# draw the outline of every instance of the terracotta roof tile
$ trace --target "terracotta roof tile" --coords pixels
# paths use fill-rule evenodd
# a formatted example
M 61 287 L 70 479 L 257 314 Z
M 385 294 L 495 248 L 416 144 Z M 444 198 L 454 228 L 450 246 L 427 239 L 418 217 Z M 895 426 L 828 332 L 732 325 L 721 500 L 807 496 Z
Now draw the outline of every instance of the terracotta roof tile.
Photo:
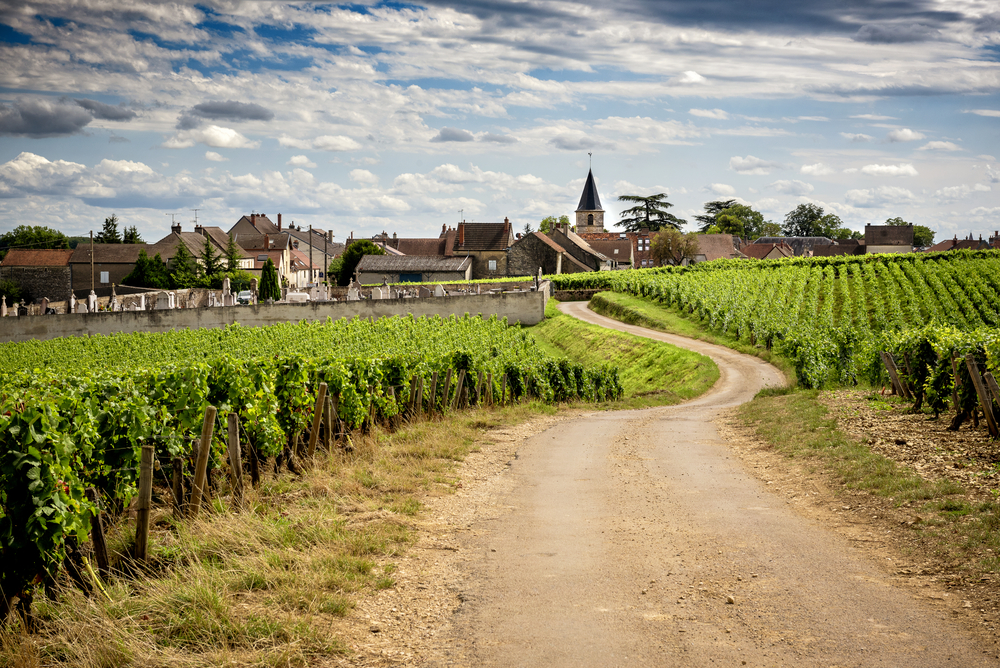
M 74 251 L 67 249 L 11 249 L 0 265 L 8 267 L 16 266 L 21 267 L 68 266 Z

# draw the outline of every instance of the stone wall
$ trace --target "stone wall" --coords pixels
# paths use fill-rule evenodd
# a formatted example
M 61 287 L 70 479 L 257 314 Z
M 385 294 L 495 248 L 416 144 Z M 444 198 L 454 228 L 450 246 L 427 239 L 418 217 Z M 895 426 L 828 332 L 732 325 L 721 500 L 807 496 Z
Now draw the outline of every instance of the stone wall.
M 380 300 L 367 300 L 351 302 L 315 302 L 300 304 L 284 304 L 144 311 L 104 312 L 81 314 L 25 316 L 4 318 L 0 331 L 0 342 L 43 340 L 66 336 L 104 335 L 137 332 L 162 332 L 178 329 L 217 328 L 236 323 L 246 326 L 265 326 L 284 322 L 313 321 L 354 317 L 377 318 L 411 314 L 415 316 L 478 314 L 487 317 L 494 315 L 507 318 L 511 324 L 534 325 L 542 320 L 550 286 L 545 282 L 539 291 L 495 294 L 467 295 L 439 298 Z
M 68 266 L 61 267 L 0 267 L 0 279 L 13 281 L 20 285 L 22 292 L 22 299 L 26 302 L 30 302 L 40 298 L 47 298 L 51 300 L 59 300 L 68 299 L 71 289 L 71 272 Z
M 508 269 L 512 275 L 536 275 L 540 266 L 544 274 L 555 274 L 557 267 L 557 251 L 536 236 L 532 234 L 520 239 L 512 245 L 508 253 Z

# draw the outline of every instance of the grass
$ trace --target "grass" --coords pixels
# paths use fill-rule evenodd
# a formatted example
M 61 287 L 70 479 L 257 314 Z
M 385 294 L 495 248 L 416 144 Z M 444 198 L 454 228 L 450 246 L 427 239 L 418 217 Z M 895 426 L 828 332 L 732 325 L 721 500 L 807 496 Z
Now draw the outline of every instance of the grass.
M 971 578 L 1000 570 L 1000 502 L 969 503 L 964 497 L 966 489 L 951 480 L 928 481 L 901 465 L 873 451 L 856 439 L 842 432 L 818 398 L 819 391 L 785 388 L 762 390 L 754 400 L 740 407 L 738 417 L 746 425 L 751 426 L 759 437 L 784 456 L 820 470 L 847 489 L 862 491 L 883 499 L 896 507 L 906 507 L 920 518 L 915 527 L 914 537 L 922 541 L 919 557 L 936 559 L 948 571 L 963 571 Z
M 624 401 L 611 404 L 614 408 L 636 408 L 674 404 L 700 395 L 710 388 L 719 377 L 719 369 L 710 358 L 669 344 L 591 325 L 560 312 L 555 299 L 550 299 L 546 307 L 546 320 L 526 330 L 548 354 L 558 357 L 564 357 L 589 365 L 611 362 L 617 365 L 625 394 Z
M 592 296 L 589 307 L 597 313 L 631 324 L 687 337 L 730 348 L 739 352 L 755 356 L 776 366 L 785 376 L 789 384 L 795 385 L 796 381 L 794 367 L 790 361 L 763 347 L 716 332 L 709 331 L 700 321 L 682 314 L 675 309 L 666 307 L 651 299 L 613 292 L 602 292 Z

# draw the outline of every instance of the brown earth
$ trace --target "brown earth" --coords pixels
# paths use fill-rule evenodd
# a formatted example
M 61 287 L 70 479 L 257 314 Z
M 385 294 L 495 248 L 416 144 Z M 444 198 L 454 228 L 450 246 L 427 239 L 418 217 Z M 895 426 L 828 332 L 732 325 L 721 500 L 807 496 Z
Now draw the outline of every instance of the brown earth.
M 912 510 L 862 494 L 850 495 L 823 474 L 789 462 L 736 423 L 730 407 L 750 398 L 762 384 L 777 382 L 777 372 L 758 360 L 701 343 L 681 341 L 715 358 L 723 375 L 709 394 L 679 407 L 604 413 L 569 411 L 484 435 L 481 447 L 460 466 L 461 487 L 452 496 L 429 498 L 415 547 L 395 562 L 397 586 L 361 601 L 353 615 L 332 630 L 346 639 L 354 653 L 331 662 L 351 666 L 608 665 L 853 665 L 964 666 L 999 665 L 995 633 L 997 599 L 991 582 L 969 583 L 921 554 Z M 862 397 L 836 392 L 826 398 L 848 430 L 873 440 L 872 446 L 928 475 L 969 475 L 971 459 L 929 440 L 923 423 L 906 432 L 905 420 L 888 421 Z M 672 342 L 681 338 L 620 324 L 576 308 L 573 315 Z M 989 482 L 970 489 L 988 493 Z

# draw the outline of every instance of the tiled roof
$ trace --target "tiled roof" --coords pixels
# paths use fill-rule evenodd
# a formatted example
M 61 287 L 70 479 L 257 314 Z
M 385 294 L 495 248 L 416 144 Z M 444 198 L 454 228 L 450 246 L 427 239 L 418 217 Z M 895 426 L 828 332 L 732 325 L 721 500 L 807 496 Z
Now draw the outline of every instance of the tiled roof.
M 455 253 L 460 253 L 464 251 L 502 251 L 510 245 L 509 235 L 511 230 L 508 223 L 460 223 L 460 232 L 464 230 L 464 243 L 460 243 L 461 233 L 456 236 L 453 248 Z
M 803 256 L 806 251 L 811 251 L 815 245 L 829 245 L 834 241 L 826 237 L 761 237 L 754 241 L 754 244 L 766 244 L 785 243 L 791 246 L 796 256 Z
M 140 250 L 145 249 L 150 258 L 155 255 L 151 246 L 144 244 L 95 244 L 93 256 L 95 263 L 108 264 L 120 263 L 127 264 L 133 264 L 137 261 Z M 69 263 L 91 263 L 91 245 L 82 243 L 74 250 Z
M 358 271 L 378 273 L 382 272 L 391 273 L 425 271 L 463 271 L 471 265 L 472 258 L 468 256 L 457 256 L 453 257 L 408 255 L 399 256 L 385 255 L 364 255 L 358 265 Z
M 284 263 L 283 251 L 261 251 L 250 253 L 254 260 L 253 270 L 262 270 L 265 265 L 268 258 L 270 258 L 279 272 L 283 272 L 283 261 Z
M 784 243 L 774 244 L 761 244 L 755 243 L 742 246 L 741 251 L 747 258 L 758 259 L 762 259 L 772 252 L 776 247 L 779 253 L 783 257 L 790 257 L 794 256 L 794 252 L 791 247 Z
M 74 251 L 69 249 L 11 249 L 7 254 L 0 266 L 11 267 L 15 266 L 22 267 L 44 267 L 68 266 Z
M 202 229 L 212 240 L 217 249 L 224 253 L 228 247 L 230 237 L 222 228 L 215 226 L 207 226 Z M 242 251 L 237 243 L 237 249 L 240 253 L 240 257 L 248 257 Z
M 167 261 L 173 258 L 180 243 L 184 243 L 190 253 L 196 258 L 201 256 L 203 251 L 206 237 L 196 232 L 173 232 L 166 237 L 151 245 L 147 250 L 147 254 L 151 257 L 159 253 L 162 260 Z M 213 242 L 213 247 L 217 254 L 225 250 L 225 245 L 220 249 L 217 244 Z
M 593 269 L 575 258 L 559 244 L 551 238 L 540 232 L 534 232 L 528 236 L 533 236 L 540 240 L 557 252 L 563 254 L 563 262 L 567 261 L 576 266 L 581 271 L 593 271 Z
M 592 170 L 590 170 L 584 187 L 577 211 L 602 211 L 602 207 L 592 172 Z
M 627 239 L 602 240 L 594 239 L 588 239 L 589 245 L 595 250 L 608 258 L 616 261 L 620 263 L 631 261 L 632 243 Z
M 264 214 L 252 214 L 253 218 L 251 220 L 251 216 L 244 216 L 237 222 L 237 226 L 241 222 L 245 221 L 253 226 L 262 234 L 267 234 L 278 233 L 279 231 L 278 227 Z
M 696 255 L 705 256 L 705 261 L 710 261 L 720 259 L 730 259 L 744 257 L 742 253 L 736 250 L 732 235 L 724 234 L 698 234 L 697 238 L 699 250 Z
M 396 248 L 405 255 L 424 256 L 445 255 L 445 250 L 446 238 L 400 238 L 395 241 Z
M 950 239 L 938 243 L 927 249 L 927 252 L 936 252 L 953 250 L 970 249 L 974 250 L 987 247 L 987 245 L 981 240 L 962 239 L 964 240 Z
M 237 234 L 235 238 L 236 244 L 253 255 L 252 251 L 262 250 L 284 250 L 288 248 L 290 244 L 290 237 L 288 233 L 281 233 L 252 235 L 254 234 Z M 269 248 L 265 249 L 265 237 Z

